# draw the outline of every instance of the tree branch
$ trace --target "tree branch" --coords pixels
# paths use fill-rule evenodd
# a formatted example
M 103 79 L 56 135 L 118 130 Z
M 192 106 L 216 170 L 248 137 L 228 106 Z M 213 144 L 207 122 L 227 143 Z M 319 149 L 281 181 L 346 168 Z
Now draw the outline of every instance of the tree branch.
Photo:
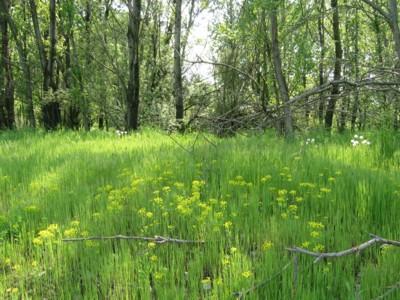
M 291 98 L 288 104 L 292 104 L 301 100 L 328 90 L 334 85 L 345 85 L 350 86 L 356 88 L 367 86 L 396 86 L 400 84 L 397 82 L 387 82 L 377 81 L 373 79 L 368 79 L 354 82 L 344 79 L 340 80 L 336 80 L 328 82 L 313 88 L 309 89 L 298 95 Z
M 63 242 L 78 242 L 94 240 L 102 240 L 100 241 L 109 240 L 137 240 L 153 242 L 159 244 L 169 243 L 188 244 L 201 244 L 206 243 L 202 240 L 186 240 L 167 237 L 159 236 L 150 237 L 136 236 L 117 235 L 113 236 L 94 236 L 88 237 L 70 238 L 62 239 Z
M 351 254 L 358 253 L 376 244 L 387 245 L 391 245 L 395 246 L 400 247 L 400 241 L 390 240 L 380 237 L 376 235 L 370 234 L 371 239 L 357 246 L 352 247 L 352 248 L 337 252 L 332 252 L 322 253 L 310 251 L 306 249 L 300 248 L 299 247 L 287 248 L 288 251 L 296 253 L 300 253 L 315 257 L 316 257 L 314 264 L 325 258 L 334 258 L 346 256 Z

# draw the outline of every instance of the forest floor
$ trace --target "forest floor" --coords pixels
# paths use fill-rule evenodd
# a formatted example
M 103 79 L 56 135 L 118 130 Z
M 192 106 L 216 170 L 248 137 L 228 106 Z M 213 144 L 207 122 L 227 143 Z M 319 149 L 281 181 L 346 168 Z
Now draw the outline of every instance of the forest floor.
M 112 133 L 95 132 L 87 133 L 67 132 L 43 133 L 21 132 L 0 134 L 0 299 L 230 299 L 235 298 L 260 299 L 374 299 L 386 293 L 385 299 L 400 299 L 400 247 L 375 245 L 358 254 L 315 262 L 315 257 L 291 253 L 285 248 L 296 246 L 316 252 L 339 251 L 365 242 L 371 233 L 393 240 L 400 240 L 400 138 L 391 132 L 365 132 L 363 139 L 352 134 L 330 135 L 318 133 L 298 136 L 290 143 L 270 133 L 222 139 L 199 134 L 169 136 L 150 130 L 122 137 Z M 117 235 L 135 236 L 139 239 L 126 240 L 114 238 L 107 240 L 67 241 L 63 239 L 112 236 Z M 163 239 L 155 236 L 174 238 L 179 240 Z

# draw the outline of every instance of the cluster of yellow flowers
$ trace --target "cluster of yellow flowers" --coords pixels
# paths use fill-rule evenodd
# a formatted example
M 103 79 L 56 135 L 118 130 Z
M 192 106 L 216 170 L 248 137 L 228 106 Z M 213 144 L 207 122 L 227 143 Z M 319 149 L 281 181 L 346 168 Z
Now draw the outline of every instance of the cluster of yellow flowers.
M 246 180 L 241 176 L 237 176 L 233 179 L 228 181 L 229 185 L 236 186 L 249 187 L 250 189 L 253 185 L 253 183 L 251 182 L 246 182 Z
M 268 240 L 266 240 L 262 245 L 262 250 L 265 251 L 266 251 L 272 248 L 273 246 L 273 242 Z
M 59 234 L 59 228 L 58 224 L 50 224 L 46 229 L 39 231 L 38 235 L 33 240 L 33 244 L 38 245 L 42 245 L 46 242 L 53 242 Z
M 64 230 L 64 236 L 68 238 L 76 237 L 80 231 L 80 222 L 76 220 L 70 222 L 70 227 Z
M 208 206 L 200 203 L 199 202 L 201 198 L 201 188 L 205 185 L 205 181 L 199 180 L 193 180 L 192 182 L 191 195 L 187 197 L 181 195 L 177 195 L 176 200 L 175 198 L 176 204 L 176 209 L 179 214 L 184 216 L 188 216 L 192 214 L 194 208 L 194 204 L 198 204 L 202 209 L 208 213 L 209 209 Z
M 295 219 L 299 219 L 298 212 L 298 205 L 303 201 L 303 197 L 299 196 L 297 196 L 297 191 L 295 190 L 291 190 L 289 191 L 285 189 L 279 189 L 277 192 L 277 197 L 276 199 L 278 207 L 282 210 L 283 210 L 281 213 L 281 217 L 285 219 L 289 217 L 289 216 L 294 218 Z
M 265 175 L 267 176 L 264 176 L 259 180 L 263 183 L 269 182 L 272 178 L 272 176 L 270 175 Z
M 325 229 L 325 225 L 324 225 L 320 222 L 313 221 L 309 221 L 308 224 L 311 230 L 310 233 L 311 239 L 312 237 L 312 242 L 307 241 L 302 243 L 302 247 L 304 248 L 308 248 L 312 247 L 312 251 L 317 252 L 323 252 L 325 249 L 324 245 L 322 245 L 319 241 L 320 236 L 321 238 L 321 231 Z

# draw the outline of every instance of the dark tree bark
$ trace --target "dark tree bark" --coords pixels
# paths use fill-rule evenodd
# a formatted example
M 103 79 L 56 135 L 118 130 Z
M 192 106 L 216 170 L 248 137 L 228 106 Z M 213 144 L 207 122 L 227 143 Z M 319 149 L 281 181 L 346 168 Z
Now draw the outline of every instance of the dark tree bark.
M 86 3 L 84 20 L 85 24 L 85 37 L 86 41 L 85 58 L 85 70 L 88 70 L 89 72 L 86 71 L 85 78 L 90 77 L 90 69 L 92 60 L 91 55 L 91 30 L 92 10 L 92 6 L 91 1 L 87 1 Z M 85 131 L 89 131 L 91 126 L 90 115 L 90 105 L 88 97 L 84 92 L 81 96 L 83 100 L 82 110 L 83 124 Z
M 0 125 L 2 125 L 1 123 L 9 129 L 13 129 L 15 125 L 14 100 L 14 83 L 12 71 L 11 54 L 9 44 L 9 38 L 8 21 L 6 16 L 9 15 L 10 7 L 10 0 L 3 0 L 0 11 L 0 28 L 2 37 L 1 42 L 1 60 L 2 78 L 0 78 L 2 82 L 2 88 L 0 91 L 0 117 L 3 121 L 0 120 Z
M 24 76 L 25 90 L 24 89 L 25 95 L 25 104 L 26 126 L 34 128 L 36 124 L 33 104 L 33 97 L 32 78 L 30 66 L 28 60 L 26 45 L 26 35 L 27 34 L 23 33 L 23 41 L 21 41 L 20 34 L 16 25 L 14 21 L 9 13 L 4 15 L 7 19 L 10 29 L 14 37 L 22 72 L 23 71 Z
M 100 106 L 98 118 L 98 125 L 99 129 L 103 130 L 104 128 L 108 131 L 108 122 L 107 101 L 107 86 L 103 86 L 104 90 L 102 92 L 103 96 L 99 105 Z M 109 18 L 110 12 L 112 8 L 113 0 L 105 0 L 104 3 L 104 10 L 105 8 L 103 20 L 105 26 L 107 23 Z M 105 47 L 107 47 L 108 43 L 108 38 L 106 29 L 103 33 L 103 38 Z
M 174 91 L 176 111 L 176 120 L 179 126 L 180 130 L 183 130 L 184 106 L 183 101 L 182 78 L 181 53 L 181 18 L 182 0 L 175 0 L 175 21 L 174 44 Z
M 3 129 L 7 127 L 7 114 L 5 104 L 5 89 L 4 91 L 5 83 L 5 74 L 4 61 L 8 58 L 5 58 L 1 56 L 0 59 L 0 129 Z M 3 1 L 0 4 L 0 26 L 1 40 L 3 45 L 3 40 L 5 39 L 4 34 L 5 18 L 7 7 Z M 1 47 L 1 55 L 3 55 L 2 47 Z
M 337 81 L 341 79 L 342 57 L 342 49 L 340 33 L 339 12 L 338 4 L 338 0 L 331 0 L 331 5 L 333 16 L 333 23 L 332 21 L 333 29 L 333 34 L 335 45 L 335 54 L 334 77 L 334 81 Z M 340 93 L 340 86 L 337 84 L 333 84 L 329 101 L 328 100 L 328 105 L 325 117 L 325 127 L 329 130 L 331 130 L 333 121 L 333 117 L 335 110 L 337 99 Z
M 277 17 L 277 13 L 276 9 L 273 9 L 270 14 L 271 40 L 271 47 L 272 57 L 276 79 L 278 83 L 280 96 L 283 102 L 284 110 L 284 132 L 286 136 L 291 136 L 293 133 L 293 127 L 291 109 L 289 102 L 290 99 L 289 96 L 287 84 L 284 74 L 283 74 L 281 57 L 279 45 L 278 30 Z
M 129 51 L 129 75 L 127 95 L 127 130 L 137 130 L 139 125 L 139 104 L 140 72 L 139 49 L 140 16 L 141 14 L 141 0 L 128 0 L 129 17 L 128 26 L 128 34 L 127 32 Z

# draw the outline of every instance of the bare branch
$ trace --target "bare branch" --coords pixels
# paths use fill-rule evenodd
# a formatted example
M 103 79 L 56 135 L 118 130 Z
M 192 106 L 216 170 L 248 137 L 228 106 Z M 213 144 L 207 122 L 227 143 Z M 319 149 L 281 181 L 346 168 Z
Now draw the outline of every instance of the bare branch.
M 291 248 L 287 248 L 288 251 L 296 253 L 300 253 L 315 257 L 316 257 L 314 264 L 325 258 L 334 258 L 346 256 L 351 254 L 358 253 L 376 244 L 387 245 L 391 245 L 395 246 L 400 247 L 400 241 L 391 240 L 385 239 L 376 235 L 370 234 L 373 238 L 357 246 L 352 247 L 352 248 L 337 252 L 322 253 L 310 251 L 309 250 L 297 247 Z
M 307 98 L 316 94 L 318 94 L 328 90 L 334 85 L 345 85 L 350 86 L 354 88 L 358 88 L 368 86 L 397 86 L 400 84 L 397 82 L 385 82 L 377 81 L 373 79 L 368 79 L 354 82 L 344 79 L 338 80 L 331 81 L 316 87 L 309 89 L 298 95 L 291 98 L 288 104 L 292 104 L 299 101 Z
M 78 242 L 94 240 L 102 240 L 100 241 L 109 240 L 136 240 L 152 242 L 159 244 L 169 243 L 188 244 L 201 244 L 206 243 L 202 240 L 186 240 L 167 237 L 159 236 L 150 237 L 136 236 L 117 235 L 113 236 L 94 236 L 88 237 L 70 238 L 62 239 L 63 242 Z

